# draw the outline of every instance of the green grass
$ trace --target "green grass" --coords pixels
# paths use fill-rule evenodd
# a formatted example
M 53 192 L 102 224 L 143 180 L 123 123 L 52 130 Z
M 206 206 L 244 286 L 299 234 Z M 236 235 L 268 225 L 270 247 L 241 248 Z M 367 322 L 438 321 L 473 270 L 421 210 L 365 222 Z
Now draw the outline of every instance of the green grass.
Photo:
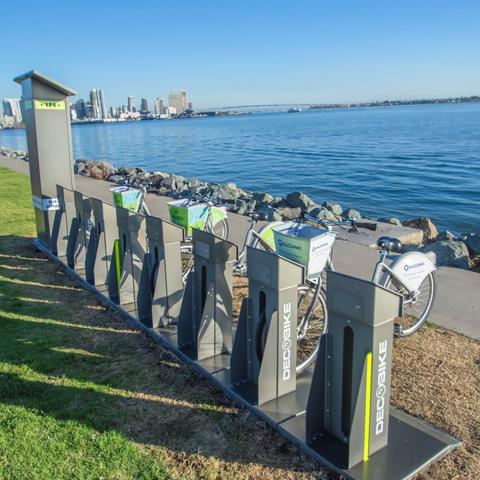
M 115 399 L 119 394 L 112 386 L 99 384 L 89 379 L 91 370 L 101 366 L 105 357 L 78 349 L 70 350 L 65 347 L 71 342 L 72 330 L 60 328 L 58 305 L 67 288 L 55 284 L 57 291 L 28 284 L 38 283 L 38 267 L 44 267 L 45 261 L 32 255 L 28 238 L 33 236 L 35 230 L 29 180 L 24 176 L 0 167 L 0 201 L 2 205 L 0 220 L 0 370 L 0 479 L 140 478 L 147 479 L 167 477 L 166 468 L 122 434 L 114 429 L 118 405 Z M 59 323 L 50 323 L 53 317 Z
M 148 479 L 179 478 L 198 479 L 263 478 L 302 479 L 323 477 L 318 467 L 250 414 L 231 405 L 204 380 L 196 376 L 141 333 L 131 328 L 97 303 L 93 294 L 80 289 L 59 267 L 35 250 L 31 243 L 35 230 L 29 178 L 0 167 L 0 348 L 0 480 L 70 479 Z

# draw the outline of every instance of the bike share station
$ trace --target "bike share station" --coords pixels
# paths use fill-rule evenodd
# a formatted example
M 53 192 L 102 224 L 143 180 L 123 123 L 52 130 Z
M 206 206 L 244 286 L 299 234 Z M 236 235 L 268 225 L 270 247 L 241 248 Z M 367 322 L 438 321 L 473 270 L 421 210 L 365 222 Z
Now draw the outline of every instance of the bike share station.
M 235 244 L 202 230 L 193 230 L 194 267 L 183 288 L 180 245 L 184 238 L 183 229 L 165 220 L 136 213 L 83 195 L 75 190 L 67 96 L 74 94 L 72 90 L 32 70 L 16 79 L 22 86 L 22 103 L 27 132 L 33 199 L 37 224 L 37 248 L 59 263 L 82 285 L 96 293 L 101 302 L 119 313 L 216 385 L 229 397 L 249 409 L 319 462 L 348 479 L 405 479 L 411 477 L 459 445 L 458 440 L 431 425 L 390 406 L 390 394 L 394 320 L 402 311 L 402 296 L 376 284 L 334 272 L 327 272 L 328 332 L 322 335 L 315 363 L 300 374 L 296 373 L 297 298 L 299 285 L 304 284 L 306 273 L 304 266 L 275 254 L 249 247 L 247 251 L 248 297 L 243 301 L 237 325 L 232 320 L 233 266 L 238 254 Z

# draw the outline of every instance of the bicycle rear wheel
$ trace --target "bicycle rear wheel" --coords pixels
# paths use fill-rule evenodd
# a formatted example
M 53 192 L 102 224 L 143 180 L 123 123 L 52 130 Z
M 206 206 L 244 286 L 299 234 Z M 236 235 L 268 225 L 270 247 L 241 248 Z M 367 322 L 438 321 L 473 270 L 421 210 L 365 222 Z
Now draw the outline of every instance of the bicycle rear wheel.
M 431 272 L 425 278 L 417 290 L 414 292 L 409 291 L 404 285 L 390 275 L 386 277 L 384 284 L 385 287 L 402 295 L 404 299 L 404 307 L 403 316 L 398 318 L 395 323 L 395 336 L 404 337 L 408 336 L 416 332 L 426 321 L 432 310 L 436 294 L 436 276 L 435 272 Z

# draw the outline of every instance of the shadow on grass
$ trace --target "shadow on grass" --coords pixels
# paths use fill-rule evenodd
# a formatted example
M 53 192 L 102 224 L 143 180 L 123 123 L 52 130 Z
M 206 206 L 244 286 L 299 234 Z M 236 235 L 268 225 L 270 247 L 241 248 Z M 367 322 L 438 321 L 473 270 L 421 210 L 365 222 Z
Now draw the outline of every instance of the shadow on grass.
M 54 263 L 43 260 L 26 239 L 0 237 L 0 262 L 10 268 L 0 269 L 0 361 L 2 365 L 0 379 L 0 402 L 38 410 L 58 420 L 73 419 L 101 432 L 115 430 L 134 441 L 167 449 L 172 457 L 182 462 L 205 462 L 205 469 L 212 458 L 221 462 L 249 464 L 254 463 L 291 473 L 318 470 L 318 466 L 300 454 L 298 450 L 249 413 L 235 408 L 204 380 L 194 375 L 191 370 L 180 364 L 145 335 L 129 327 L 98 304 L 92 294 L 80 289 Z

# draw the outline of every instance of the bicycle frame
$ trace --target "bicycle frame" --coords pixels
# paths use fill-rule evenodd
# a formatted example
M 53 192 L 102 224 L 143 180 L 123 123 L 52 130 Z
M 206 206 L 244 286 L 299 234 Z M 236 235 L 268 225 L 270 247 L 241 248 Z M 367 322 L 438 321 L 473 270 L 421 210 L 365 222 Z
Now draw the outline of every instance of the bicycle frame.
M 246 234 L 242 250 L 234 267 L 235 271 L 240 272 L 246 272 L 246 260 L 247 246 L 251 246 L 256 238 L 267 251 L 271 250 L 270 246 L 263 240 L 261 236 L 254 228 L 257 222 L 252 220 L 250 220 L 251 225 Z

